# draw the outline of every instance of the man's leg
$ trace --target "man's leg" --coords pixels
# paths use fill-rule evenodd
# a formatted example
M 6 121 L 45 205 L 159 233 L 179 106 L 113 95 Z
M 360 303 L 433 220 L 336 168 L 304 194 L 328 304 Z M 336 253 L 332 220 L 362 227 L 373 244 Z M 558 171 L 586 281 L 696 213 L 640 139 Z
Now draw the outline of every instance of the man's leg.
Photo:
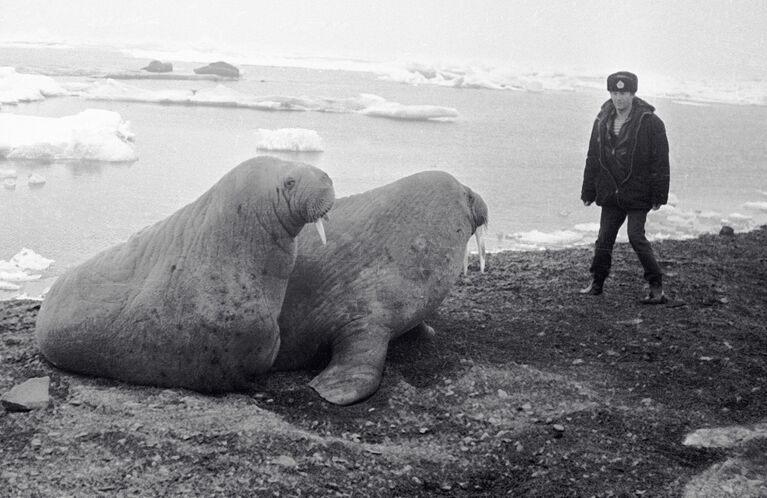
M 626 212 L 618 208 L 605 206 L 601 209 L 599 234 L 595 246 L 594 255 L 590 269 L 593 277 L 592 285 L 582 291 L 583 293 L 594 294 L 599 294 L 602 290 L 602 286 L 610 271 L 612 259 L 612 252 L 618 232 L 626 218 Z
M 655 257 L 654 252 L 650 243 L 645 236 L 645 226 L 647 211 L 630 211 L 628 214 L 628 222 L 627 229 L 630 242 L 644 270 L 644 278 L 650 283 L 650 295 L 644 301 L 650 303 L 659 303 L 665 300 L 662 288 L 662 271 Z

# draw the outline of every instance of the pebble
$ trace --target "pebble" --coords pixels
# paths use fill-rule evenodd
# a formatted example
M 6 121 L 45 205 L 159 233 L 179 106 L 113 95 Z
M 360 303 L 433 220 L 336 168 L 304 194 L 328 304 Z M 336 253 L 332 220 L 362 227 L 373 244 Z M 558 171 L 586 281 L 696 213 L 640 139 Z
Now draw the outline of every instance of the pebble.
M 286 455 L 281 455 L 272 460 L 272 463 L 278 465 L 285 467 L 294 468 L 298 467 L 298 464 L 295 459 L 290 456 Z
M 45 408 L 47 407 L 50 401 L 48 392 L 50 383 L 50 378 L 47 376 L 43 377 L 32 378 L 14 387 L 0 398 L 0 401 L 6 410 L 10 412 L 21 412 Z

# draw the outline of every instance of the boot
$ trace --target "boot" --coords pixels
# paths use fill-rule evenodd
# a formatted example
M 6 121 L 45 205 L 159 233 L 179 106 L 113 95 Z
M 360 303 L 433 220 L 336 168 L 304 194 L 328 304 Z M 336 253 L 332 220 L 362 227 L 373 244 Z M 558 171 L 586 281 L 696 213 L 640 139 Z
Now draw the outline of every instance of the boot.
M 667 302 L 667 299 L 663 291 L 662 284 L 656 283 L 654 284 L 650 284 L 649 293 L 640 301 L 644 304 L 663 304 Z
M 603 280 L 597 279 L 593 279 L 589 286 L 585 288 L 579 290 L 579 293 L 586 295 L 598 295 L 602 294 L 603 290 Z

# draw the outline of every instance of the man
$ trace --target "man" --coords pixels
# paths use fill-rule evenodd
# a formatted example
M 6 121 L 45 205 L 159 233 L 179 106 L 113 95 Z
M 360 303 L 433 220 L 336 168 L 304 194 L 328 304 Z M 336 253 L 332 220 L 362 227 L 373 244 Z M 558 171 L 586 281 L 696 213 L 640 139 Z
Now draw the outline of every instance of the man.
M 612 264 L 612 251 L 617 234 L 624 221 L 628 220 L 627 229 L 629 241 L 644 269 L 644 277 L 649 283 L 649 293 L 641 301 L 646 304 L 661 304 L 667 301 L 662 286 L 662 272 L 655 258 L 652 247 L 645 235 L 645 220 L 650 209 L 656 210 L 667 202 L 669 186 L 668 142 L 664 124 L 654 113 L 654 107 L 634 95 L 638 88 L 638 77 L 633 73 L 622 71 L 610 75 L 607 79 L 607 89 L 610 93 L 610 99 L 604 103 L 594 122 L 586 161 L 581 196 L 586 207 L 594 202 L 601 207 L 600 227 L 590 271 L 593 277 L 591 284 L 579 292 L 589 295 L 600 295 Z

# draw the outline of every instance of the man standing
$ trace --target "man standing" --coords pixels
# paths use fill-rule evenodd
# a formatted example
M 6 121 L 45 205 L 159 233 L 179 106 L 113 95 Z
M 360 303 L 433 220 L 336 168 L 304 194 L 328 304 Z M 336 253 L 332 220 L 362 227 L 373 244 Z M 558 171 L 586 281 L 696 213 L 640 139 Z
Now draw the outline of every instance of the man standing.
M 668 142 L 663 121 L 654 114 L 655 108 L 635 95 L 638 88 L 638 77 L 633 73 L 622 71 L 610 75 L 607 79 L 607 88 L 611 98 L 603 104 L 593 126 L 585 167 L 581 197 L 586 207 L 594 202 L 601 207 L 600 227 L 590 271 L 593 277 L 591 284 L 579 292 L 595 296 L 602 293 L 604 282 L 610 272 L 613 248 L 617 234 L 624 221 L 628 220 L 627 229 L 629 241 L 644 268 L 644 277 L 649 283 L 649 294 L 641 300 L 647 304 L 660 304 L 666 302 L 662 284 L 662 272 L 655 258 L 652 247 L 645 235 L 645 222 L 648 211 L 658 209 L 667 202 L 669 186 Z

